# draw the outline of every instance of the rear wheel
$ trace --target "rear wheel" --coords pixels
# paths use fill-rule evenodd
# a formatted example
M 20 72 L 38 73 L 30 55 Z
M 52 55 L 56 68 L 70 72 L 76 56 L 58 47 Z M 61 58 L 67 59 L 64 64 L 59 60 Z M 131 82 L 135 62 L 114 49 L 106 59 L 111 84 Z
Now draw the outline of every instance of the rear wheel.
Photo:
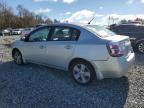
M 78 83 L 83 85 L 88 84 L 93 81 L 96 77 L 96 73 L 95 73 L 94 69 L 90 63 L 83 61 L 75 61 L 77 62 L 73 62 L 70 67 L 70 70 L 72 74 L 73 79 Z
M 23 64 L 22 53 L 21 55 L 20 51 L 16 50 L 14 50 L 13 55 L 14 62 L 19 65 L 22 65 Z
M 139 52 L 144 54 L 144 41 L 142 41 L 137 44 L 137 49 Z

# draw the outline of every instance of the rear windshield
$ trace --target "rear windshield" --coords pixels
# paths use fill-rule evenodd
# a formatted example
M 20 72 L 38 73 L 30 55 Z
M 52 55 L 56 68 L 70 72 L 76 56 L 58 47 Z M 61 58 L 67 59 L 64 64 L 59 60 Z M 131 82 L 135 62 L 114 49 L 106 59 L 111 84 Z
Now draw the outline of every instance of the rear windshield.
M 109 30 L 104 27 L 95 25 L 87 25 L 86 28 L 92 31 L 93 32 L 94 32 L 100 36 L 101 37 L 107 37 L 117 35 L 115 33 Z

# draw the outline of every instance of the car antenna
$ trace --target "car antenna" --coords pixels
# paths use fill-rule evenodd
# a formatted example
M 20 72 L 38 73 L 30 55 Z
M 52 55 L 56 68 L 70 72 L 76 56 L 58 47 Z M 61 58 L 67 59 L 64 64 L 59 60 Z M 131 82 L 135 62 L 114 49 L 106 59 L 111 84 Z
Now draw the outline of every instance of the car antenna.
M 88 23 L 90 26 L 91 22 L 96 18 L 94 16 Z

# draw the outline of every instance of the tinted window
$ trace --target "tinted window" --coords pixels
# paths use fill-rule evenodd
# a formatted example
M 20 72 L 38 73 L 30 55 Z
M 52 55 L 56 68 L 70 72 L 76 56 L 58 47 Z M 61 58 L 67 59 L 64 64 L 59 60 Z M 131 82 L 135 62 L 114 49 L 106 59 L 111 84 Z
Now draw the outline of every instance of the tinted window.
M 116 32 L 121 33 L 128 33 L 134 30 L 135 30 L 133 26 L 129 25 L 122 25 L 115 28 L 115 30 Z
M 78 40 L 78 39 L 80 35 L 80 31 L 79 31 L 75 29 L 71 29 L 71 40 Z
M 126 25 L 123 26 L 121 25 L 119 26 L 115 26 L 117 27 L 113 28 L 113 31 L 117 33 L 125 33 L 129 32 L 129 29 L 130 27 Z
M 144 33 L 144 26 L 136 26 L 135 28 L 134 26 L 132 32 L 139 33 Z
M 72 28 L 66 27 L 55 27 L 50 40 L 57 41 L 66 41 L 77 40 L 80 34 L 81 33 L 77 30 Z
M 31 42 L 37 42 L 46 41 L 47 40 L 50 29 L 48 28 L 44 28 L 40 29 L 30 35 L 28 41 Z
M 119 25 L 121 26 L 117 26 L 112 29 L 112 31 L 116 32 L 117 33 L 144 33 L 144 27 L 143 26 L 129 25 Z

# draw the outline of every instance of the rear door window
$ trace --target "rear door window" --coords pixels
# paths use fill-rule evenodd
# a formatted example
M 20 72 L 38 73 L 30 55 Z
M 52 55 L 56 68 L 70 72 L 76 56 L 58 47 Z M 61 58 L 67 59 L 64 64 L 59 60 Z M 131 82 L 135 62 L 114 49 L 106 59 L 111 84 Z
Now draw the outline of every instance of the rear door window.
M 74 41 L 78 40 L 80 33 L 80 31 L 76 29 L 68 27 L 58 26 L 60 27 L 54 27 L 53 32 L 50 39 L 52 41 Z

